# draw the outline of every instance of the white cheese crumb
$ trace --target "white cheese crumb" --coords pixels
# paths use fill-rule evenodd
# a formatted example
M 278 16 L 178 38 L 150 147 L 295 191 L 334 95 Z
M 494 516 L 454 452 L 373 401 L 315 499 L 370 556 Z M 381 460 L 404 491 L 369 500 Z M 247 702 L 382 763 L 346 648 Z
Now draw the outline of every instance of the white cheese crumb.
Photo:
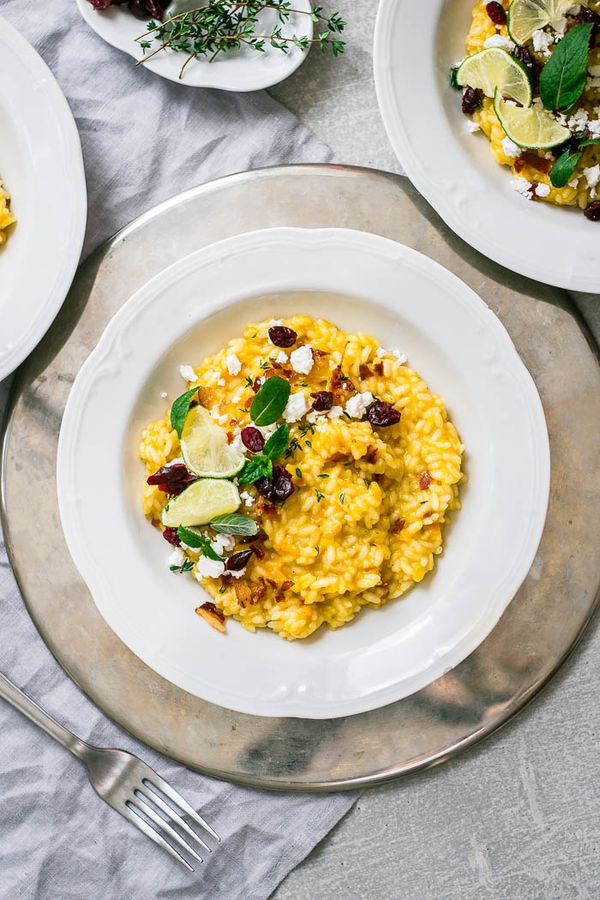
M 589 122 L 587 126 L 591 138 L 600 138 L 600 119 Z
M 310 405 L 305 395 L 301 393 L 293 393 L 290 396 L 283 414 L 283 417 L 286 422 L 291 423 L 298 421 L 308 412 Z
M 343 414 L 343 408 L 340 406 L 333 406 L 328 413 L 329 418 L 333 419 L 340 418 Z
M 544 31 L 539 29 L 534 31 L 532 37 L 534 51 L 545 56 L 550 56 L 550 52 L 549 48 L 554 41 L 554 36 L 550 33 Z
M 228 576 L 230 576 L 237 579 L 242 577 L 245 573 L 247 568 L 246 565 L 243 569 L 235 570 L 228 570 L 227 572 Z
M 164 391 L 160 393 L 160 395 L 162 399 L 166 399 L 168 397 L 168 393 Z
M 600 164 L 599 164 L 583 169 L 583 175 L 587 182 L 588 187 L 592 190 L 592 197 L 595 197 L 595 189 L 600 181 Z
M 586 109 L 580 108 L 575 111 L 575 112 L 568 120 L 568 127 L 573 131 L 577 131 L 584 130 L 589 120 L 589 115 Z
M 274 327 L 277 326 L 283 326 L 283 321 L 281 320 L 277 320 L 271 319 L 268 324 L 268 328 Z
M 304 345 L 293 351 L 290 356 L 290 362 L 294 371 L 300 374 L 308 375 L 312 370 L 314 363 L 312 348 L 308 345 Z
M 407 357 L 404 352 L 397 348 L 387 349 L 380 347 L 376 351 L 376 358 L 382 358 L 388 356 L 393 356 L 401 364 L 405 364 L 407 361 Z
M 511 187 L 525 198 L 530 199 L 532 198 L 532 194 L 531 190 L 532 186 L 530 182 L 526 179 L 522 177 L 519 177 L 511 180 Z
M 547 184 L 543 183 L 538 183 L 535 189 L 535 193 L 538 197 L 543 198 L 548 196 L 551 192 L 551 188 Z
M 240 373 L 241 367 L 241 363 L 239 359 L 235 353 L 231 353 L 227 355 L 226 361 L 227 369 L 230 375 L 234 376 Z
M 578 187 L 578 186 L 580 179 L 581 178 L 577 177 L 576 178 L 568 183 L 570 187 L 574 188 L 574 189 Z
M 311 424 L 322 424 L 326 421 L 326 417 L 322 412 L 311 410 L 306 417 L 307 421 Z
M 180 568 L 184 563 L 187 557 L 181 548 L 177 546 L 169 556 L 167 561 L 168 567 L 175 567 Z
M 217 555 L 222 556 L 235 548 L 235 539 L 230 535 L 218 534 L 212 541 L 211 539 L 210 545 Z
M 467 131 L 471 133 L 475 133 L 480 130 L 480 128 L 479 124 L 471 120 L 470 120 L 466 123 Z
M 226 382 L 226 380 L 222 377 L 217 380 L 217 385 L 220 386 L 225 386 Z
M 243 501 L 246 507 L 250 507 L 254 505 L 255 501 L 253 497 L 246 491 L 240 492 L 240 497 Z
M 218 409 L 213 409 L 210 414 L 213 419 L 220 424 L 225 424 L 228 420 L 227 414 L 222 414 L 224 415 L 219 414 Z
M 502 149 L 505 155 L 510 158 L 516 158 L 520 156 L 522 152 L 522 149 L 508 137 L 505 137 L 502 141 Z
M 266 426 L 256 426 L 261 433 L 265 441 L 277 430 L 278 426 L 277 424 L 273 424 Z
M 496 34 L 486 39 L 484 43 L 484 48 L 500 48 L 509 52 L 514 49 L 515 45 L 512 41 L 502 35 Z
M 225 566 L 224 562 L 210 559 L 205 556 L 201 556 L 198 561 L 194 573 L 195 577 L 199 580 L 202 578 L 219 578 L 225 572 Z
M 199 379 L 194 369 L 189 365 L 179 365 L 179 372 L 181 376 L 185 381 L 190 382 L 195 382 Z
M 239 455 L 245 456 L 248 451 L 246 447 L 243 443 L 240 432 L 235 433 L 230 445 Z
M 287 363 L 289 358 L 287 353 L 283 350 L 281 350 L 275 358 L 275 362 L 276 362 L 283 365 Z
M 353 418 L 362 419 L 368 407 L 373 401 L 373 396 L 371 392 L 367 391 L 355 395 L 348 400 L 346 404 L 345 411 Z

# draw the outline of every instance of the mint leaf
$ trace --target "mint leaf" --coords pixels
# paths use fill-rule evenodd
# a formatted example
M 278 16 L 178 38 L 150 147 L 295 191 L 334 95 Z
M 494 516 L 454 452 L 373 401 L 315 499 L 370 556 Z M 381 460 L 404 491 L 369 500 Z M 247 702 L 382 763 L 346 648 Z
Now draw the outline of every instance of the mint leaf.
M 171 408 L 170 419 L 172 428 L 177 432 L 179 439 L 181 436 L 193 397 L 198 392 L 198 386 L 187 391 L 175 400 Z
M 456 90 L 461 90 L 462 86 L 458 83 L 457 76 L 459 65 L 458 64 L 451 67 L 449 73 L 449 82 L 451 87 Z
M 579 147 L 582 148 L 587 146 L 600 144 L 600 138 L 595 138 L 593 139 L 589 139 L 582 141 L 579 143 Z
M 233 514 L 228 514 L 217 517 L 210 522 L 210 526 L 218 533 L 242 536 L 255 536 L 258 532 L 258 525 L 255 520 L 242 514 L 235 513 Z
M 539 81 L 540 95 L 545 108 L 551 110 L 568 110 L 578 101 L 585 87 L 590 40 L 594 23 L 576 24 L 557 45 L 550 58 L 543 68 Z
M 554 164 L 550 172 L 550 179 L 553 186 L 557 188 L 562 188 L 571 180 L 576 166 L 582 155 L 581 151 L 573 153 L 568 148 L 558 158 Z
M 222 561 L 222 559 L 212 548 L 208 539 L 194 530 L 179 525 L 177 532 L 180 539 L 186 546 L 192 549 L 201 551 L 201 554 L 215 561 Z
M 272 460 L 276 459 L 284 453 L 288 445 L 289 439 L 289 426 L 286 424 L 282 424 L 267 441 L 264 446 L 263 455 Z
M 272 460 L 261 454 L 253 457 L 251 460 L 247 461 L 238 478 L 239 484 L 249 484 L 254 482 L 261 478 L 265 477 L 269 478 L 272 476 L 273 468 Z
M 257 426 L 265 426 L 275 423 L 281 416 L 287 404 L 291 390 L 289 382 L 277 376 L 272 376 L 263 383 L 253 400 L 250 410 L 250 417 Z

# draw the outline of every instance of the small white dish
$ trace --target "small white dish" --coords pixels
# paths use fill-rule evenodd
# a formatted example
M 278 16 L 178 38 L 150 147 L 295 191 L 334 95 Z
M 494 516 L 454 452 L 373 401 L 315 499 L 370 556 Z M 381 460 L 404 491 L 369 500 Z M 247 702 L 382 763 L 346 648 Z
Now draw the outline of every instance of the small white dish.
M 78 132 L 66 100 L 50 71 L 37 53 L 13 27 L 0 17 L 0 83 L 7 88 L 0 92 L 0 177 L 12 198 L 12 209 L 18 220 L 0 254 L 0 381 L 12 372 L 27 356 L 43 336 L 63 303 L 79 260 L 85 231 L 87 211 L 86 185 Z
M 380 0 L 375 32 L 374 51 L 375 84 L 381 113 L 392 147 L 410 180 L 452 230 L 481 253 L 512 270 L 545 283 L 572 290 L 600 292 L 600 224 L 588 221 L 580 210 L 527 201 L 511 187 L 512 173 L 493 160 L 486 137 L 468 132 L 468 119 L 461 113 L 460 96 L 449 84 L 449 68 L 465 56 L 464 42 L 470 26 L 473 0 L 429 0 L 420 4 L 411 0 Z
M 474 292 L 448 271 L 414 250 L 378 236 L 347 230 L 272 229 L 241 235 L 202 249 L 168 268 L 139 290 L 116 315 L 79 373 L 67 403 L 59 440 L 57 473 L 60 514 L 69 549 L 106 622 L 135 654 L 169 681 L 206 700 L 247 714 L 328 718 L 358 713 L 398 700 L 424 687 L 465 659 L 490 632 L 526 576 L 536 552 L 544 524 L 549 488 L 549 446 L 543 410 L 535 386 L 501 323 Z M 265 629 L 253 635 L 231 620 L 226 637 L 209 628 L 193 611 L 207 596 L 191 577 L 172 575 L 166 563 L 171 549 L 142 516 L 140 500 L 145 473 L 136 455 L 140 433 L 185 387 L 177 368 L 215 351 L 250 321 L 299 313 L 328 318 L 344 329 L 369 332 L 389 346 L 401 346 L 433 390 L 442 394 L 467 449 L 468 483 L 461 489 L 462 508 L 445 531 L 445 551 L 432 574 L 405 597 L 378 610 L 364 609 L 353 622 L 336 632 L 321 630 L 308 640 L 289 643 Z
M 294 46 L 286 53 L 266 45 L 264 53 L 245 48 L 220 55 L 212 61 L 194 59 L 187 66 L 181 79 L 180 74 L 182 66 L 186 59 L 185 54 L 177 52 L 161 52 L 143 64 L 145 68 L 163 77 L 187 86 L 211 88 L 240 92 L 254 91 L 270 87 L 289 77 L 305 60 L 307 53 Z M 135 39 L 146 32 L 146 23 L 129 14 L 126 7 L 113 6 L 103 11 L 96 11 L 87 0 L 77 0 L 77 4 L 84 19 L 96 33 L 114 47 L 127 53 L 136 60 L 143 58 L 143 53 Z M 297 10 L 281 28 L 283 36 L 306 36 L 310 41 L 313 36 L 313 23 L 310 15 L 311 7 L 310 0 L 295 0 L 293 6 Z M 276 12 L 267 10 L 259 16 L 267 34 L 277 23 Z

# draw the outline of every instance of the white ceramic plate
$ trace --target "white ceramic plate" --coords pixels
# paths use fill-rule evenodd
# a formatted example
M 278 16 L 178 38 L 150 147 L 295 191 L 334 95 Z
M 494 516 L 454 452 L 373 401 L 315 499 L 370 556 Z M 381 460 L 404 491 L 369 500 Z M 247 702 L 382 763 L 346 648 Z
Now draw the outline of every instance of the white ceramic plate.
M 460 110 L 460 95 L 449 86 L 449 68 L 465 55 L 464 41 L 470 25 L 473 0 L 429 0 L 419 3 L 409 0 L 381 0 L 376 25 L 374 51 L 375 80 L 381 113 L 394 150 L 409 178 L 454 232 L 486 256 L 516 272 L 559 287 L 590 292 L 600 291 L 600 224 L 588 221 L 579 210 L 558 208 L 547 203 L 526 201 L 511 188 L 512 172 L 494 162 L 485 136 L 467 132 L 467 119 Z
M 78 133 L 67 102 L 48 68 L 36 52 L 14 28 L 0 17 L 0 85 L 5 86 L 0 92 L 0 176 L 12 197 L 12 208 L 19 221 L 0 253 L 0 380 L 14 370 L 41 339 L 64 301 L 80 256 L 85 229 L 87 208 L 85 179 Z
M 527 574 L 542 534 L 549 488 L 549 448 L 544 416 L 535 386 L 499 320 L 464 283 L 425 256 L 389 240 L 361 232 L 337 230 L 272 229 L 234 237 L 197 252 L 170 267 L 137 292 L 113 319 L 78 375 L 67 405 L 59 441 L 58 487 L 61 518 L 69 549 L 104 618 L 130 649 L 164 677 L 197 696 L 238 711 L 269 716 L 333 717 L 357 713 L 400 699 L 430 683 L 465 658 L 492 629 Z M 289 643 L 266 630 L 252 635 L 232 620 L 225 638 L 194 615 L 203 593 L 192 577 L 175 576 L 167 570 L 168 545 L 142 516 L 139 502 L 145 472 L 136 456 L 141 428 L 185 389 L 177 365 L 200 360 L 239 333 L 245 322 L 300 313 L 329 318 L 344 329 L 370 332 L 387 345 L 404 347 L 410 362 L 443 397 L 467 447 L 468 483 L 462 492 L 463 508 L 445 532 L 445 554 L 438 559 L 434 573 L 405 597 L 378 610 L 364 609 L 352 623 L 333 633 L 322 629 L 308 640 Z
M 263 53 L 245 49 L 218 56 L 214 61 L 194 60 L 187 66 L 181 80 L 180 73 L 185 54 L 162 52 L 144 64 L 145 68 L 161 76 L 188 86 L 203 87 L 242 92 L 253 91 L 270 87 L 290 76 L 303 62 L 307 54 L 294 46 L 286 53 L 267 46 Z M 137 61 L 143 55 L 135 39 L 146 31 L 146 24 L 127 12 L 126 7 L 110 7 L 104 11 L 96 11 L 87 0 L 76 0 L 83 17 L 93 30 L 111 45 L 127 53 Z M 311 17 L 300 12 L 292 15 L 282 29 L 283 36 L 305 36 L 310 40 L 313 36 L 313 25 Z M 267 35 L 277 22 L 275 13 L 268 10 L 261 14 L 260 20 Z M 293 5 L 297 10 L 310 12 L 310 0 L 297 0 Z

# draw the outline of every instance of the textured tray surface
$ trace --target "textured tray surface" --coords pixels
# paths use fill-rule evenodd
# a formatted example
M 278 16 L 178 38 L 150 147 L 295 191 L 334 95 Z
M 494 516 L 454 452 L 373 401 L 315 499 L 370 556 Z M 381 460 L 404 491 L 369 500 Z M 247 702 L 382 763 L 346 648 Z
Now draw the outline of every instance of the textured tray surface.
M 442 761 L 500 726 L 531 698 L 562 662 L 585 627 L 595 607 L 600 579 L 600 552 L 588 538 L 600 529 L 600 374 L 596 354 L 564 292 L 517 277 L 479 256 L 448 231 L 405 179 L 373 171 L 322 166 L 271 169 L 223 179 L 178 196 L 137 219 L 81 266 L 63 310 L 46 338 L 18 373 L 5 433 L 2 473 L 2 509 L 9 553 L 30 612 L 42 636 L 67 672 L 106 714 L 148 744 L 191 767 L 229 779 L 269 788 L 334 789 L 375 782 Z M 62 413 L 71 383 L 114 312 L 148 279 L 169 264 L 201 246 L 236 233 L 275 225 L 352 227 L 388 236 L 431 256 L 474 288 L 500 317 L 536 381 L 548 420 L 553 469 L 549 514 L 538 557 L 526 581 L 494 632 L 468 660 L 426 689 L 400 702 L 363 715 L 328 721 L 267 719 L 241 715 L 206 703 L 172 686 L 140 662 L 106 626 L 72 563 L 62 537 L 55 493 L 56 446 Z M 31 509 L 35 511 L 35 542 L 31 540 Z

